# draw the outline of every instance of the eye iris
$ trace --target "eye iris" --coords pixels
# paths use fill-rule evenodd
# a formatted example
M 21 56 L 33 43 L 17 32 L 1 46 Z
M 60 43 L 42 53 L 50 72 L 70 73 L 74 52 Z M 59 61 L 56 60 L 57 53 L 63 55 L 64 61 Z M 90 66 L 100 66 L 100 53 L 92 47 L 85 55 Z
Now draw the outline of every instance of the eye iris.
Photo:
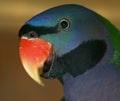
M 68 22 L 66 21 L 62 21 L 61 24 L 62 29 L 64 29 L 68 27 Z

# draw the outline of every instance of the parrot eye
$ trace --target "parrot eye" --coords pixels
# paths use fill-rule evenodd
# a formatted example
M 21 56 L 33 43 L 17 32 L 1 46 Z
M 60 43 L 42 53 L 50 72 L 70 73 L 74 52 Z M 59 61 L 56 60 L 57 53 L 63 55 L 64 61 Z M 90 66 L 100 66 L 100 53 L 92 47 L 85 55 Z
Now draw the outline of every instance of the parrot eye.
M 27 37 L 30 38 L 37 38 L 38 36 L 39 35 L 35 32 L 33 31 L 31 31 L 27 33 Z
M 58 25 L 58 29 L 65 30 L 69 29 L 70 27 L 70 21 L 68 19 L 64 18 L 60 20 Z

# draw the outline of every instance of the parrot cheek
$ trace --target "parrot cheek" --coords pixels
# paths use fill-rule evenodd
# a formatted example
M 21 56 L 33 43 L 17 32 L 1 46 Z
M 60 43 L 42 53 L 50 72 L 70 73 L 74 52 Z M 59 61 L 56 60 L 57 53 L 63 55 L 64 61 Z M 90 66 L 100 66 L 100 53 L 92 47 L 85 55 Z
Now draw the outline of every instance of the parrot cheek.
M 22 62 L 24 68 L 30 77 L 35 81 L 42 86 L 44 86 L 43 82 L 41 81 L 40 74 L 41 74 L 40 71 L 43 67 L 45 62 L 49 56 L 51 49 L 52 45 L 46 41 L 38 38 L 33 38 L 29 39 L 25 37 L 22 37 L 20 43 L 19 51 L 20 55 L 20 58 Z

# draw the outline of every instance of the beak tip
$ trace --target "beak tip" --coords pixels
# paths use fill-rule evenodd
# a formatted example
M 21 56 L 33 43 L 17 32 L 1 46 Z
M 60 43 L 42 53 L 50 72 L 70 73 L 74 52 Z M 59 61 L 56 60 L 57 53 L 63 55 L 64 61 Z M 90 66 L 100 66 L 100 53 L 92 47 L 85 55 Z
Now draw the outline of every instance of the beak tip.
M 45 86 L 43 82 L 40 80 L 39 81 L 35 81 L 41 86 L 44 87 Z
M 42 86 L 43 88 L 44 84 L 41 79 L 41 77 L 37 74 L 39 73 L 35 73 L 34 75 L 34 72 L 32 76 L 30 73 L 31 78 L 37 83 L 41 86 Z
M 38 84 L 43 87 L 44 85 L 44 84 L 41 79 L 41 78 L 38 73 L 38 70 L 37 69 L 33 69 L 27 68 L 30 66 L 26 65 L 25 66 L 25 62 L 23 66 L 27 74 Z
M 45 86 L 44 83 L 39 83 L 40 86 L 44 87 Z

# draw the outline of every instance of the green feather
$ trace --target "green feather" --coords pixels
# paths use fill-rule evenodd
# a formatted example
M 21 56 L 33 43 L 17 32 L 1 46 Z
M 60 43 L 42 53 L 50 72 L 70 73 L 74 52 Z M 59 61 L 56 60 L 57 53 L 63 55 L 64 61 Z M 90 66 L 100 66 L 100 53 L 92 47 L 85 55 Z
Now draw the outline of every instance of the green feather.
M 110 22 L 105 18 L 99 15 L 98 16 L 98 17 L 105 25 L 108 29 L 109 33 L 110 31 L 109 37 L 112 43 L 114 50 L 113 58 L 111 59 L 110 63 L 115 63 L 116 64 L 116 68 L 120 69 L 120 31 Z

